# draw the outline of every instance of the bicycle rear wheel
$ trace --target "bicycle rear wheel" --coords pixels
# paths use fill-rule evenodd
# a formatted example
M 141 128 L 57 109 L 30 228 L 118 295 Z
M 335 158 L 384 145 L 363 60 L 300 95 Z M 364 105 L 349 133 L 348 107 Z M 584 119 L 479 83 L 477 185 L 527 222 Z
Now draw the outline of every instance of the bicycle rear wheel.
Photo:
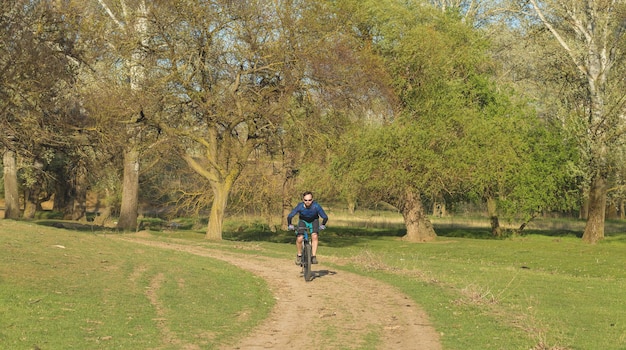
M 305 281 L 309 281 L 312 280 L 313 274 L 311 270 L 312 262 L 311 264 L 312 254 L 312 248 L 309 242 L 305 242 L 303 249 L 302 264 L 303 262 L 303 274 Z

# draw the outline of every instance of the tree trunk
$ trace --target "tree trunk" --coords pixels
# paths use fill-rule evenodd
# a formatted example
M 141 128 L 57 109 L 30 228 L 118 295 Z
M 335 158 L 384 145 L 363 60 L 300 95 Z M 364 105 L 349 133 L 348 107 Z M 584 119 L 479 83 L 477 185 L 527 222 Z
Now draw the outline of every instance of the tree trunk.
M 587 220 L 588 216 L 589 208 L 589 199 L 585 195 L 581 193 L 581 197 L 583 198 L 580 209 L 579 214 L 579 219 L 583 220 Z
M 224 167 L 216 166 L 210 166 L 207 168 L 188 154 L 183 154 L 183 158 L 192 169 L 210 181 L 214 197 L 210 213 L 208 226 L 205 238 L 211 240 L 221 240 L 225 210 L 227 205 L 230 192 L 234 183 L 240 175 L 245 161 L 250 155 L 253 148 L 252 144 L 246 146 L 238 152 L 238 159 L 231 159 L 232 163 Z M 218 151 L 217 142 L 218 144 L 217 130 L 213 128 L 208 131 L 213 134 L 207 143 L 207 157 L 210 164 L 217 164 L 217 157 Z
M 129 43 L 136 45 L 132 50 L 130 59 L 126 61 L 129 71 L 129 81 L 131 90 L 138 93 L 142 90 L 146 75 L 145 63 L 147 50 L 149 46 L 148 19 L 148 8 L 145 0 L 141 0 L 136 3 L 134 11 L 123 11 L 125 21 L 119 21 L 112 15 L 112 11 L 108 8 L 105 2 L 100 2 L 114 22 L 119 25 L 121 32 L 129 33 Z M 129 145 L 124 151 L 124 173 L 120 214 L 118 221 L 117 228 L 126 231 L 132 231 L 137 230 L 139 181 L 139 166 L 140 152 L 138 148 L 141 139 L 138 125 L 129 125 L 127 131 Z M 130 121 L 134 124 L 140 119 L 140 114 L 136 113 Z
M 412 242 L 425 242 L 434 240 L 436 238 L 436 234 L 432 225 L 425 213 L 425 210 L 419 194 L 414 192 L 412 189 L 407 189 L 405 195 L 404 203 L 401 207 L 401 211 L 403 216 L 407 232 L 403 239 Z
M 605 219 L 609 220 L 613 220 L 617 219 L 619 214 L 618 212 L 618 208 L 616 204 L 612 202 L 608 202 L 607 205 L 605 213 Z
M 87 170 L 84 165 L 85 164 L 81 164 L 76 168 L 75 179 L 75 195 L 73 199 L 72 216 L 72 220 L 84 222 L 87 222 L 86 213 L 87 187 Z
M 55 186 L 54 199 L 53 210 L 63 213 L 63 220 L 70 220 L 72 211 L 72 203 L 74 192 L 73 186 L 67 177 L 69 175 L 65 175 L 57 181 Z
M 40 190 L 36 188 L 32 188 L 28 189 L 25 189 L 24 194 L 24 206 L 23 219 L 34 219 L 37 211 L 40 206 L 38 202 L 39 194 Z
M 226 182 L 212 183 L 212 187 L 214 196 L 209 218 L 209 221 L 205 239 L 212 240 L 222 240 L 222 235 L 223 225 L 228 198 L 232 185 L 230 182 L 224 181 Z
M 94 219 L 94 225 L 99 226 L 105 226 L 105 225 L 107 221 L 110 217 L 112 211 L 110 206 L 106 206 L 101 210 L 99 211 L 97 215 Z
M 607 191 L 606 179 L 601 175 L 597 175 L 592 179 L 589 194 L 589 200 L 588 217 L 583 235 L 583 241 L 590 243 L 596 243 L 604 238 L 605 213 L 606 207 L 606 189 Z
M 439 201 L 436 197 L 433 201 L 432 214 L 434 217 L 438 217 L 440 218 L 445 216 L 446 214 L 446 208 L 445 201 Z
M 99 193 L 94 207 L 95 212 L 94 225 L 100 226 L 104 226 L 107 222 L 111 216 L 112 210 L 110 203 L 110 191 L 105 188 L 104 204 L 100 198 L 100 194 Z
M 16 157 L 14 152 L 10 150 L 5 150 L 3 157 L 3 165 L 4 187 L 5 209 L 4 219 L 19 219 L 20 215 L 19 194 L 17 176 L 17 170 Z
M 138 207 L 139 177 L 139 152 L 136 148 L 125 149 L 124 158 L 124 170 L 122 196 L 121 208 L 117 228 L 126 231 L 133 231 L 137 229 Z
M 487 197 L 487 203 L 488 215 L 490 219 L 491 232 L 493 236 L 500 237 L 502 234 L 502 229 L 499 223 L 499 220 L 497 212 L 497 203 L 494 197 Z
M 292 208 L 292 204 L 291 199 L 294 193 L 294 187 L 297 171 L 290 167 L 287 167 L 285 173 L 285 178 L 283 183 L 282 194 L 282 212 L 281 227 L 283 230 L 287 230 L 287 215 L 291 212 Z
M 349 200 L 347 205 L 349 214 L 355 214 L 357 205 L 355 200 Z

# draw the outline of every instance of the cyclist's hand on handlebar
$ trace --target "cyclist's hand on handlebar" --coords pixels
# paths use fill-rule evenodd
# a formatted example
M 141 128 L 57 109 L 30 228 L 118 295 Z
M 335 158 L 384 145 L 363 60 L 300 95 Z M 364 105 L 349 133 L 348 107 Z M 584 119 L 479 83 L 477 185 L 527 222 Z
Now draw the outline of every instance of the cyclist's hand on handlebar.
M 294 225 L 289 225 L 288 228 L 289 232 L 290 231 L 296 230 L 295 229 Z
M 323 230 L 327 227 L 324 225 L 320 225 L 319 228 L 321 230 Z

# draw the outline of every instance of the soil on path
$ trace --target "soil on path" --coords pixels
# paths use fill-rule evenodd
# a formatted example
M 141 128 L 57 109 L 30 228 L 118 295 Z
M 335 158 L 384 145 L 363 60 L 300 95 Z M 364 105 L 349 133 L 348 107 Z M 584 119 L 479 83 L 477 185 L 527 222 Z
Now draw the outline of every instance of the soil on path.
M 205 247 L 174 243 L 159 242 L 143 239 L 139 233 L 122 238 L 134 242 L 223 260 L 240 268 L 250 271 L 266 280 L 276 300 L 276 304 L 268 318 L 238 343 L 224 347 L 224 349 L 292 349 L 300 348 L 319 349 L 359 349 L 372 339 L 378 339 L 376 349 L 403 349 L 440 350 L 439 335 L 429 323 L 427 316 L 411 299 L 391 286 L 373 279 L 342 271 L 336 271 L 324 266 L 323 261 L 313 267 L 315 278 L 310 282 L 305 282 L 300 273 L 301 269 L 290 261 L 247 254 L 239 255 Z M 307 324 L 310 331 L 302 332 Z

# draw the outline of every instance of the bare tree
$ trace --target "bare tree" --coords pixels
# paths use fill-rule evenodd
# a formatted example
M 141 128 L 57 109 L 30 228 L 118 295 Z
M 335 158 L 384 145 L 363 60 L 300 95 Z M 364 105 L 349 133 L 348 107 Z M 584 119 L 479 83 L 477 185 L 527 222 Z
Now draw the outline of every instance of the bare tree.
M 163 130 L 178 137 L 181 155 L 192 169 L 209 181 L 213 196 L 206 237 L 210 239 L 221 239 L 223 220 L 231 191 L 254 150 L 264 148 L 275 136 L 290 132 L 286 125 L 294 111 L 304 107 L 303 101 L 314 101 L 330 104 L 329 99 L 340 100 L 337 96 L 355 86 L 346 83 L 345 77 L 351 76 L 349 66 L 355 66 L 357 47 L 350 37 L 334 30 L 336 21 L 321 1 L 286 1 L 280 2 L 260 0 L 240 1 L 216 1 L 210 6 L 204 6 L 192 1 L 179 0 L 170 3 L 171 7 L 154 16 L 159 33 L 162 74 L 169 90 L 159 123 Z M 343 61 L 331 61 L 321 58 L 342 55 Z
M 133 229 L 137 228 L 138 206 L 140 153 L 139 145 L 140 132 L 136 122 L 141 116 L 136 114 L 131 117 L 131 121 L 125 129 L 128 136 L 128 141 L 124 150 L 124 170 L 121 207 L 118 228 L 125 229 Z M 106 5 L 103 0 L 99 0 L 103 7 L 122 31 L 126 32 L 135 39 L 137 46 L 132 48 L 130 60 L 126 62 L 128 66 L 131 91 L 135 92 L 141 90 L 143 81 L 145 77 L 144 61 L 147 48 L 148 32 L 148 23 L 147 19 L 148 9 L 145 1 L 139 1 L 135 8 L 129 11 L 124 0 L 120 1 L 125 22 L 124 24 L 118 21 Z
M 100 119 L 99 126 L 106 126 L 99 131 L 110 134 L 104 137 L 111 141 L 115 140 L 115 145 L 121 148 L 123 160 L 122 196 L 120 213 L 117 227 L 123 230 L 135 230 L 137 226 L 139 198 L 139 181 L 141 158 L 145 149 L 146 127 L 141 122 L 145 112 L 141 101 L 148 69 L 147 56 L 150 38 L 148 18 L 151 8 L 145 0 L 94 0 L 87 2 L 73 2 L 72 6 L 80 9 L 86 19 L 90 18 L 91 26 L 82 26 L 83 46 L 91 45 L 93 59 L 88 63 L 94 71 L 89 74 L 93 77 L 86 80 L 90 87 L 90 94 L 101 93 L 100 97 L 104 103 L 98 106 L 91 104 L 90 114 Z M 123 97 L 115 102 L 110 100 L 114 96 Z M 97 109 L 108 107 L 109 114 Z M 98 84 L 100 79 L 109 81 L 105 84 Z
M 38 194 L 42 192 L 42 186 L 28 170 L 39 171 L 45 163 L 51 163 L 54 148 L 67 146 L 68 130 L 71 121 L 66 119 L 63 112 L 68 102 L 67 93 L 72 87 L 76 61 L 70 37 L 61 17 L 55 10 L 53 2 L 43 1 L 38 2 L 14 0 L 5 2 L 0 11 L 0 69 L 3 73 L 0 80 L 0 141 L 5 151 L 3 159 L 5 163 L 5 190 L 8 195 L 8 205 L 7 217 L 14 218 L 19 217 L 17 168 L 21 163 L 23 178 L 23 188 L 26 192 L 25 200 L 27 204 L 38 202 Z M 28 215 L 33 216 L 35 211 L 29 208 Z

